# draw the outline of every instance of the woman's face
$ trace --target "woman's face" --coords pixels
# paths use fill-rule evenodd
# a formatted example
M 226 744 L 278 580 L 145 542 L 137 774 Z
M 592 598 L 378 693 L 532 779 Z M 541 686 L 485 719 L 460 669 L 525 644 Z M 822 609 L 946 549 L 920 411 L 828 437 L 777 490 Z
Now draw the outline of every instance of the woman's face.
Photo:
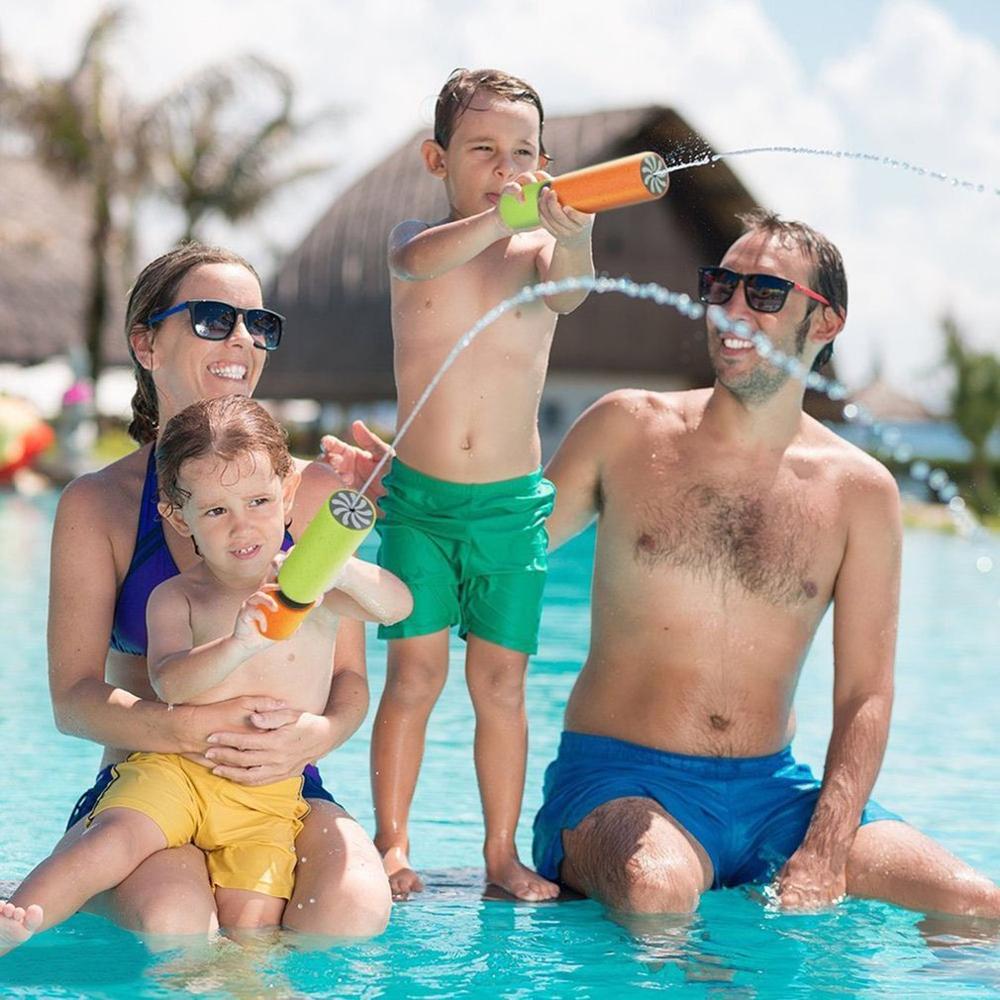
M 161 426 L 172 416 L 193 402 L 233 394 L 251 396 L 261 375 L 266 356 L 266 351 L 255 347 L 241 315 L 232 333 L 224 341 L 209 341 L 197 337 L 192 329 L 189 313 L 185 310 L 167 318 L 157 325 L 149 341 L 149 350 L 139 358 L 151 372 L 158 394 Z M 262 304 L 261 290 L 255 276 L 241 265 L 230 263 L 209 263 L 195 267 L 183 279 L 170 305 L 192 300 L 205 299 L 225 302 L 241 309 L 260 308 Z

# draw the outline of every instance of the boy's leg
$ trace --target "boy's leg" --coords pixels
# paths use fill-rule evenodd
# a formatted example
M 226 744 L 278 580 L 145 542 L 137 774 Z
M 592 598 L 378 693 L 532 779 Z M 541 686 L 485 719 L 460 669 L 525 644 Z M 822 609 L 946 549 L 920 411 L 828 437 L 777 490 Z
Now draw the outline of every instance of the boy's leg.
M 466 664 L 466 677 L 476 716 L 475 747 L 475 764 L 484 814 L 485 832 L 484 854 L 487 880 L 519 898 L 533 901 L 556 898 L 558 887 L 522 864 L 518 857 L 515 838 L 523 796 L 527 748 L 527 727 L 524 686 L 528 655 L 469 634 Z
M 0 954 L 21 943 L 35 930 L 48 928 L 76 913 L 87 900 L 119 883 L 151 855 L 167 847 L 167 839 L 158 825 L 143 813 L 127 808 L 110 808 L 99 814 L 84 835 L 62 846 L 28 875 L 9 901 L 16 908 L 24 908 L 24 914 L 19 921 L 16 913 L 0 915 Z
M 422 890 L 423 884 L 409 863 L 408 817 L 423 754 L 427 720 L 447 678 L 449 632 L 445 629 L 428 635 L 389 640 L 386 681 L 374 723 L 371 744 L 371 774 L 376 821 L 375 844 L 382 856 L 394 899 L 405 899 L 410 892 Z

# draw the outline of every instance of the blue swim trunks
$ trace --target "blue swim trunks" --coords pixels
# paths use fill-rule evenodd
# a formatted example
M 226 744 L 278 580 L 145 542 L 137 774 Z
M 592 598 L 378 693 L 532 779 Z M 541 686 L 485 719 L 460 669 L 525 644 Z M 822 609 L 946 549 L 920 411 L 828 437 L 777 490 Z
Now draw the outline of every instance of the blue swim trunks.
M 114 765 L 109 765 L 99 772 L 92 787 L 83 793 L 72 810 L 65 830 L 68 830 L 81 820 L 89 816 L 104 791 L 114 778 L 112 771 Z M 336 805 L 341 806 L 325 788 L 318 767 L 308 763 L 303 772 L 302 798 L 307 799 L 328 801 Z
M 556 758 L 545 771 L 543 804 L 534 821 L 533 857 L 537 871 L 547 879 L 558 880 L 563 855 L 562 830 L 575 828 L 592 810 L 616 798 L 643 797 L 656 801 L 702 845 L 713 865 L 715 889 L 768 880 L 803 841 L 821 788 L 808 766 L 796 763 L 789 747 L 767 757 L 721 758 L 681 755 L 607 737 L 564 731 Z M 870 800 L 862 813 L 861 825 L 880 820 L 901 818 Z

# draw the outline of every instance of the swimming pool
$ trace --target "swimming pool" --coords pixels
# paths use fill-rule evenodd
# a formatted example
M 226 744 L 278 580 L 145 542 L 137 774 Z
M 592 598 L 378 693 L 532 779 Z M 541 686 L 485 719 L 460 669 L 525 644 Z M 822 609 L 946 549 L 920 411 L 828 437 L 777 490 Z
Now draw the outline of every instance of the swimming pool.
M 389 931 L 376 941 L 315 954 L 294 952 L 286 944 L 263 942 L 249 950 L 217 944 L 204 954 L 151 956 L 136 938 L 94 917 L 80 916 L 0 961 L 0 995 L 9 998 L 255 997 L 631 996 L 670 987 L 678 997 L 995 997 L 1000 990 L 1000 933 L 949 922 L 937 923 L 879 904 L 852 902 L 816 917 L 772 914 L 743 889 L 710 893 L 692 919 L 646 919 L 629 928 L 610 921 L 592 901 L 535 906 L 481 900 L 480 809 L 472 762 L 472 714 L 455 641 L 452 675 L 430 724 L 425 765 L 413 808 L 414 859 L 430 879 L 427 893 L 395 908 Z M 898 812 L 995 879 L 1000 879 L 1000 750 L 996 737 L 1000 695 L 996 682 L 1000 645 L 1000 541 L 992 538 L 974 547 L 954 536 L 912 531 L 906 535 L 896 703 L 892 736 L 876 795 L 885 806 Z M 44 645 L 48 547 L 55 497 L 24 498 L 0 494 L 0 570 L 7 640 L 0 664 L 0 730 L 6 762 L 0 780 L 0 883 L 21 878 L 56 842 L 76 795 L 90 782 L 100 754 L 95 746 L 57 734 L 48 704 Z M 528 689 L 531 742 L 526 798 L 519 839 L 522 858 L 530 858 L 530 823 L 540 798 L 542 772 L 555 751 L 565 701 L 586 648 L 592 531 L 568 545 L 553 559 L 539 653 L 532 662 Z M 797 754 L 820 770 L 830 723 L 831 633 L 829 619 L 821 628 L 800 684 Z M 368 773 L 368 720 L 362 732 L 322 765 L 326 782 L 370 831 L 372 820 Z M 384 677 L 384 645 L 371 640 L 369 662 L 374 702 Z M 977 571 L 976 555 L 992 554 L 993 572 Z

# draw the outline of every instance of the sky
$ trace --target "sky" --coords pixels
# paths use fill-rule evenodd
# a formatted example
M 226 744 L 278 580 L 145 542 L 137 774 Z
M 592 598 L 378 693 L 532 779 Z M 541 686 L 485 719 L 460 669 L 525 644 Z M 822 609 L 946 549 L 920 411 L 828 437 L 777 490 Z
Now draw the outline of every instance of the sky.
M 453 67 L 497 66 L 528 79 L 542 94 L 548 116 L 657 103 L 673 107 L 719 151 L 768 146 L 824 148 L 886 156 L 972 183 L 971 190 L 905 170 L 852 160 L 772 153 L 734 158 L 730 165 L 762 204 L 823 230 L 843 251 L 850 284 L 850 317 L 837 345 L 838 374 L 853 389 L 867 382 L 877 364 L 894 386 L 940 407 L 945 391 L 939 317 L 954 312 L 972 345 L 1000 352 L 1000 284 L 995 275 L 1000 238 L 1000 1 L 840 0 L 835 4 L 805 0 L 618 0 L 613 8 L 604 0 L 438 0 L 346 2 L 342 0 L 137 0 L 113 48 L 113 60 L 134 99 L 151 100 L 211 61 L 270 58 L 293 74 L 304 114 L 334 104 L 348 112 L 336 127 L 317 131 L 300 149 L 302 160 L 331 159 L 335 168 L 284 193 L 253 222 L 236 230 L 220 225 L 209 234 L 267 266 L 280 252 L 294 247 L 340 191 L 432 119 L 434 96 Z M 86 28 L 102 5 L 98 0 L 0 0 L 0 46 L 15 57 L 21 72 L 55 74 L 70 71 Z M 152 257 L 178 232 L 175 220 L 157 212 L 145 220 L 143 250 Z M 631 277 L 656 281 L 656 272 Z

